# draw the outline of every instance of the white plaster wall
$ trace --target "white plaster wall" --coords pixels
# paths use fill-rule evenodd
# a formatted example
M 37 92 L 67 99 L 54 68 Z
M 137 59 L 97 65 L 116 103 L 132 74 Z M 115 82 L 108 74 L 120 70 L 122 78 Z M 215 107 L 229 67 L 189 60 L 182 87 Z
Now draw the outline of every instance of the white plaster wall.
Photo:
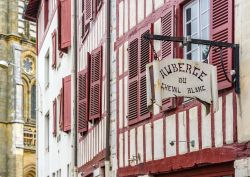
M 37 127 L 37 143 L 38 141 L 37 150 L 38 162 L 37 173 L 38 177 L 51 176 L 55 172 L 61 168 L 61 176 L 63 177 L 67 175 L 67 166 L 71 161 L 71 133 L 65 133 L 58 130 L 58 134 L 57 137 L 53 137 L 52 133 L 53 127 L 53 101 L 58 95 L 62 86 L 62 78 L 66 76 L 71 74 L 72 67 L 71 50 L 70 48 L 68 54 L 64 54 L 62 58 L 59 58 L 59 51 L 57 51 L 57 62 L 60 62 L 59 66 L 56 70 L 52 70 L 51 66 L 52 62 L 52 39 L 51 35 L 53 31 L 57 28 L 57 15 L 55 15 L 51 24 L 48 32 L 37 59 L 37 79 L 38 83 L 37 106 L 38 106 Z M 46 152 L 44 142 L 45 129 L 44 128 L 45 116 L 48 110 L 50 114 L 49 125 L 49 152 Z M 45 90 L 45 73 L 44 75 L 45 67 L 45 57 L 49 49 L 50 60 L 49 63 L 50 74 L 49 77 L 49 87 Z M 70 104 L 73 106 L 73 103 Z
M 250 82 L 250 54 L 249 56 L 250 47 L 249 42 L 250 44 L 250 17 L 249 19 L 250 13 L 249 9 L 250 7 L 250 1 L 244 0 L 235 0 L 235 43 L 241 44 L 240 45 L 240 72 L 241 92 L 238 98 L 239 103 L 237 108 L 238 112 L 238 117 L 237 122 L 238 126 L 237 131 L 238 129 L 238 141 L 241 142 L 245 142 L 250 140 L 250 133 L 249 129 L 250 121 L 250 108 L 249 110 L 250 104 L 250 94 L 249 90 Z

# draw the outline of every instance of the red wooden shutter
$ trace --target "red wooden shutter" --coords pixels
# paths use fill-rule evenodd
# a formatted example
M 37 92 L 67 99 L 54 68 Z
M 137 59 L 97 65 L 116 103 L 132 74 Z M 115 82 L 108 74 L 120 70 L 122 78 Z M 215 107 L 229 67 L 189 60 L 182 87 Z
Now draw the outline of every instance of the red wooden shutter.
M 211 10 L 210 21 L 210 31 L 211 39 L 215 41 L 220 41 L 232 43 L 233 41 L 233 20 L 234 22 L 233 15 L 233 0 L 211 0 L 210 5 Z M 220 50 L 217 49 L 219 48 L 213 48 L 210 57 L 210 61 L 213 65 L 217 66 L 217 70 L 218 88 L 220 89 L 224 89 L 232 86 L 232 84 L 226 80 L 226 78 L 224 75 L 223 70 L 220 63 Z M 223 60 L 227 75 L 231 79 L 230 71 L 232 68 L 232 49 L 223 49 L 222 56 L 222 60 Z
M 56 58 L 57 60 L 56 53 L 57 55 L 56 50 L 57 52 L 56 43 L 56 32 L 55 30 L 52 34 L 52 68 L 55 69 L 56 67 Z
M 92 52 L 91 57 L 91 62 L 90 67 L 91 65 L 90 72 L 90 117 L 89 115 L 90 120 L 92 119 L 101 118 L 101 106 L 102 98 L 101 100 L 102 94 L 102 47 L 99 47 Z
M 174 36 L 174 7 L 170 7 L 166 12 L 161 18 L 161 27 L 162 35 L 170 36 Z M 161 43 L 162 45 L 161 47 L 162 51 L 162 59 L 170 59 L 174 58 L 174 47 L 173 42 L 163 42 Z M 168 99 L 164 99 L 162 105 L 163 103 L 162 110 L 164 111 L 169 110 L 175 107 L 175 98 L 170 98 Z
M 49 13 L 49 0 L 45 0 L 44 3 L 44 30 L 45 32 L 48 23 Z
M 59 120 L 59 124 L 60 130 L 63 130 L 63 86 L 60 91 L 60 111 Z
M 85 25 L 89 23 L 93 18 L 93 0 L 86 0 L 83 2 L 85 2 L 84 7 L 85 9 L 84 8 L 85 14 Z
M 136 38 L 134 38 L 129 41 L 128 48 L 129 56 L 128 61 L 129 65 L 128 72 L 128 113 L 128 119 L 131 120 L 138 118 L 138 110 L 139 94 L 138 96 L 139 91 L 138 74 L 139 76 L 138 69 L 138 63 L 139 53 L 138 55 L 139 43 L 137 35 Z
M 84 40 L 87 35 L 89 31 L 89 23 L 86 23 L 85 18 L 86 14 L 85 1 L 86 0 L 83 0 L 82 3 L 82 18 L 81 16 L 82 23 L 81 36 L 83 40 Z
M 96 0 L 96 7 L 97 11 L 96 9 L 97 13 L 100 9 L 102 5 L 102 0 Z
M 60 3 L 58 11 L 59 15 L 59 22 L 58 26 L 60 34 L 59 41 L 60 45 L 59 46 L 60 50 L 64 51 L 66 52 L 68 47 L 72 46 L 71 45 L 71 0 L 60 0 Z
M 88 93 L 89 89 L 88 80 L 88 69 L 87 69 L 80 71 L 78 74 L 78 131 L 79 133 L 83 133 L 87 131 L 88 119 Z
M 53 136 L 56 136 L 57 132 L 57 123 L 56 125 L 57 118 L 56 120 L 57 114 L 57 104 L 56 97 L 53 102 Z
M 58 49 L 61 50 L 61 22 L 62 24 L 61 19 L 61 2 L 60 1 L 62 0 L 57 0 L 57 4 L 58 8 L 57 6 L 58 10 L 57 8 L 58 22 L 58 30 L 57 28 L 58 34 Z
M 147 97 L 146 78 L 146 63 L 147 65 L 150 61 L 151 63 L 151 52 L 150 41 L 145 39 L 143 36 L 146 34 L 150 33 L 150 31 L 147 27 L 147 29 L 143 29 L 140 34 L 139 47 L 140 45 L 139 52 L 140 53 L 139 60 L 139 98 L 140 102 L 139 103 L 139 107 L 140 119 L 144 119 L 149 117 L 150 115 L 150 114 L 147 107 Z
M 71 128 L 71 77 L 70 75 L 64 78 L 63 79 L 63 130 L 65 131 L 69 131 Z

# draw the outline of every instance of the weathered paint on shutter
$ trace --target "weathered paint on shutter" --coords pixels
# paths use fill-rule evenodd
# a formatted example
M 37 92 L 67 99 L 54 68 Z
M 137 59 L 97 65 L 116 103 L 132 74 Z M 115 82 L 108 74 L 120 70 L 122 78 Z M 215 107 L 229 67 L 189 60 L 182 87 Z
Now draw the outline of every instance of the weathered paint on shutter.
M 84 6 L 85 10 L 84 9 L 85 13 L 85 25 L 89 23 L 93 18 L 93 0 L 87 0 L 83 1 L 85 2 Z
M 151 63 L 151 52 L 150 41 L 145 39 L 143 36 L 146 34 L 151 33 L 150 29 L 147 27 L 146 29 L 142 29 L 140 33 L 139 48 L 139 55 L 140 53 L 139 60 L 139 69 L 138 67 L 139 73 L 139 108 L 140 120 L 143 119 L 150 117 L 150 114 L 147 107 L 147 97 L 146 78 L 146 66 L 150 61 Z
M 62 50 L 66 50 L 71 44 L 71 0 L 61 0 L 60 3 L 61 4 L 60 7 L 61 13 L 60 17 L 61 17 L 60 21 L 61 21 L 60 25 L 61 31 L 61 45 L 60 45 Z
M 69 131 L 71 128 L 71 77 L 70 75 L 63 78 L 63 130 L 65 131 Z
M 53 102 L 53 136 L 56 136 L 57 132 L 57 123 L 56 125 L 57 118 L 56 120 L 57 116 L 57 102 L 56 97 Z
M 211 10 L 210 19 L 210 38 L 214 41 L 220 41 L 232 43 L 233 41 L 233 23 L 234 19 L 233 18 L 233 0 L 211 0 L 210 5 Z M 232 84 L 226 80 L 226 78 L 224 75 L 222 67 L 220 63 L 220 50 L 217 48 L 212 48 L 212 50 L 210 53 L 210 63 L 217 66 L 217 70 L 218 88 L 220 89 L 224 89 L 232 86 Z M 232 68 L 232 49 L 223 49 L 222 55 L 222 59 L 226 70 L 227 76 L 231 79 L 230 71 Z
M 172 8 L 171 6 L 161 18 L 161 29 L 162 35 L 170 36 L 174 36 L 174 5 Z M 162 42 L 161 44 L 162 54 L 162 59 L 170 59 L 174 58 L 174 47 L 173 42 Z M 163 102 L 162 111 L 170 110 L 171 109 L 175 107 L 175 98 L 171 98 L 167 99 L 164 99 Z
M 55 30 L 52 34 L 52 68 L 55 69 L 56 68 L 57 56 L 56 57 L 57 53 L 56 50 L 57 52 L 56 44 L 56 32 Z
M 138 111 L 139 93 L 139 83 L 138 77 L 139 73 L 138 68 L 139 60 L 138 62 L 139 55 L 138 51 L 139 47 L 139 43 L 138 36 L 134 36 L 136 37 L 130 39 L 128 46 L 128 65 L 129 63 L 128 70 L 128 119 L 131 120 L 138 118 Z
M 99 47 L 93 51 L 91 55 L 91 59 L 90 66 L 91 66 L 90 71 L 90 113 L 89 117 L 90 121 L 92 119 L 101 118 L 101 106 L 102 98 L 101 100 L 102 94 L 102 47 Z
M 83 133 L 87 131 L 88 119 L 88 93 L 89 89 L 88 80 L 88 68 L 83 70 L 78 73 L 78 131 L 79 133 Z

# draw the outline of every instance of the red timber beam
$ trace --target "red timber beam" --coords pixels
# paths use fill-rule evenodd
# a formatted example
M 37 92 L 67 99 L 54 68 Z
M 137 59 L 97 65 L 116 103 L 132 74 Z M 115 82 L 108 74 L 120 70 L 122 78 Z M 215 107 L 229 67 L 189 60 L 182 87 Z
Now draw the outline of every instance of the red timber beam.
M 236 159 L 239 159 L 243 157 L 250 156 L 250 142 L 244 144 L 237 144 L 226 146 L 219 148 L 213 148 L 205 149 L 198 151 L 192 152 L 185 154 L 172 157 L 165 158 L 160 160 L 151 161 L 139 164 L 135 166 L 130 166 L 118 169 L 118 177 L 125 177 L 138 175 L 151 174 L 167 173 L 185 169 L 207 165 L 215 164 L 233 161 Z
M 85 164 L 78 168 L 78 172 L 83 174 L 82 176 L 84 177 L 89 175 L 93 173 L 94 169 L 98 168 L 99 167 L 103 167 L 104 165 L 105 151 L 106 151 L 105 149 L 103 150 L 99 153 L 91 160 Z

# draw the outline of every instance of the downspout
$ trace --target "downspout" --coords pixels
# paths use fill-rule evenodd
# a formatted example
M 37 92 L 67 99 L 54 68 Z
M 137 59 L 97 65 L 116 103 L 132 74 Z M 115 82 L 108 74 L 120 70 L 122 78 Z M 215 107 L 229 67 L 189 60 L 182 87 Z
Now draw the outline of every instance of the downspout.
M 78 171 L 77 156 L 77 67 L 78 69 L 77 64 L 77 0 L 74 0 L 73 3 L 74 3 L 73 12 L 73 20 L 74 18 L 73 25 L 73 61 L 74 59 L 73 66 L 73 78 L 74 82 L 73 99 L 74 100 L 73 107 L 73 128 L 72 133 L 73 149 L 72 147 L 73 153 L 72 151 L 73 172 L 72 176 L 75 177 L 79 176 L 78 175 Z
M 110 14 L 111 16 L 110 7 L 110 0 L 109 0 L 105 2 L 107 2 L 107 3 L 106 28 L 107 29 L 106 33 L 107 37 L 106 44 L 106 67 L 107 75 L 106 79 L 107 97 L 106 101 L 107 109 L 106 114 L 107 112 L 106 121 L 106 148 L 105 159 L 106 163 L 109 163 L 110 159 L 110 44 L 110 27 L 111 29 L 110 20 Z M 109 171 L 109 169 L 105 169 L 105 173 Z

